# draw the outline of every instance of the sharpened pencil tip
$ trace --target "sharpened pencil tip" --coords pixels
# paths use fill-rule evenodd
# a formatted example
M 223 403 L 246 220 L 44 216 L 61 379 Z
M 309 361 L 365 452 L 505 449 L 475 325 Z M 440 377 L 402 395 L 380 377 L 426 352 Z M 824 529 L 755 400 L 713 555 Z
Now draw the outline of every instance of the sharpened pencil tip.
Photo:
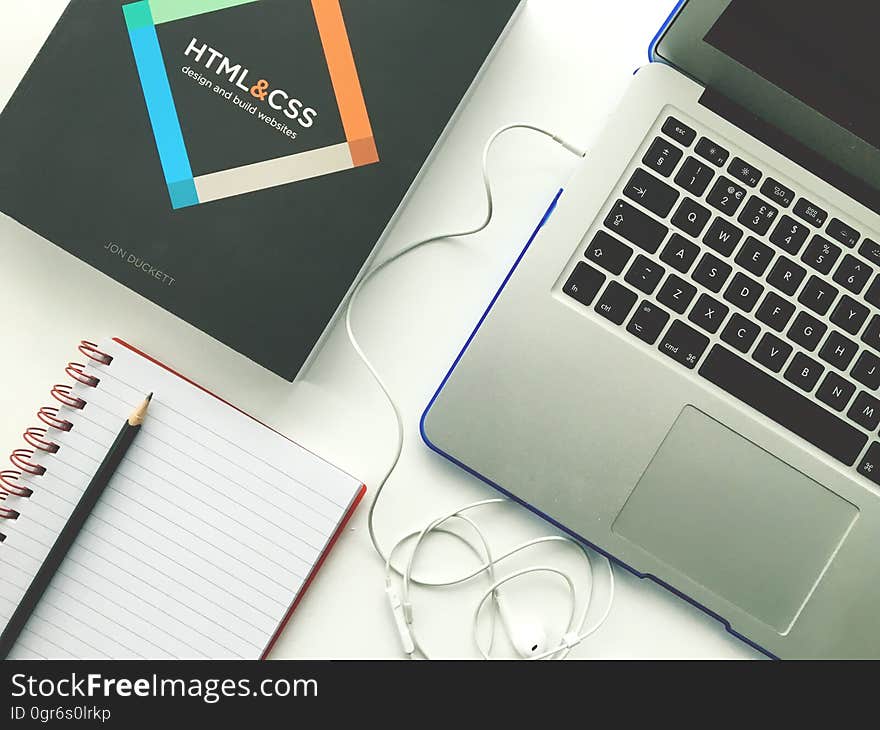
M 154 393 L 150 393 L 137 409 L 131 415 L 128 420 L 129 426 L 139 426 L 143 424 L 145 417 Z
M 149 402 L 151 401 L 153 397 L 153 393 L 152 392 L 146 397 L 146 401 Z

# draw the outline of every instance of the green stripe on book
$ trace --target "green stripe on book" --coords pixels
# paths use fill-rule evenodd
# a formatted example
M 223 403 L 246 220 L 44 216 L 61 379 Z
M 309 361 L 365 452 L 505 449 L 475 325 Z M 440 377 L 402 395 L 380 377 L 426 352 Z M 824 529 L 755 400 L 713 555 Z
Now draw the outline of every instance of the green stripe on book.
M 155 24 L 161 24 L 206 13 L 212 12 L 259 1 L 260 0 L 150 0 L 150 5 Z

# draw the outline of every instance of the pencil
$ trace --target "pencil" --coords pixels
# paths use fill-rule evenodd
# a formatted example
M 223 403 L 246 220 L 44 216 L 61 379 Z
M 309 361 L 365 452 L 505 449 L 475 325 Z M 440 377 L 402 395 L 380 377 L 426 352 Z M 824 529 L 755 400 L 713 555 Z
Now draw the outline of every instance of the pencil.
M 0 659 L 6 659 L 48 586 L 123 459 L 141 428 L 153 394 L 151 393 L 126 421 L 109 451 L 90 482 L 9 621 L 0 638 Z

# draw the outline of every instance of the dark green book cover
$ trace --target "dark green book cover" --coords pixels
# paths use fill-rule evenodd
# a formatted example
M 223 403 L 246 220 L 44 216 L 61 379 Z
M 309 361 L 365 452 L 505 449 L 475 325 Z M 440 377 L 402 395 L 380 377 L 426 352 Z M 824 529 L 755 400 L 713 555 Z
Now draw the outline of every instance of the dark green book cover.
M 0 210 L 57 245 L 282 376 L 292 380 L 312 351 L 454 112 L 516 10 L 516 0 L 73 0 L 0 118 Z

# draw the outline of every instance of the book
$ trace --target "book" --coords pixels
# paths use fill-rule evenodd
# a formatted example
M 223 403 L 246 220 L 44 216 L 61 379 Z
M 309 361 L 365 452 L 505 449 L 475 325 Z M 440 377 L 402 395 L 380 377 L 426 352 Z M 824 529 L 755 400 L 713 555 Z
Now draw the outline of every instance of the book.
M 293 380 L 321 340 L 436 143 L 517 9 L 520 0 L 117 0 L 73 0 L 0 117 L 0 211 L 113 278 L 288 380 Z
M 265 658 L 366 490 L 361 482 L 274 431 L 120 339 L 94 345 L 84 341 L 79 348 L 86 362 L 67 365 L 73 383 L 53 387 L 54 406 L 39 410 L 40 425 L 24 432 L 29 448 L 15 450 L 11 457 L 18 470 L 0 471 L 0 631 L 4 627 L 115 438 L 120 424 L 147 392 L 154 392 L 149 417 L 16 642 L 9 658 L 143 658 L 248 659 Z

